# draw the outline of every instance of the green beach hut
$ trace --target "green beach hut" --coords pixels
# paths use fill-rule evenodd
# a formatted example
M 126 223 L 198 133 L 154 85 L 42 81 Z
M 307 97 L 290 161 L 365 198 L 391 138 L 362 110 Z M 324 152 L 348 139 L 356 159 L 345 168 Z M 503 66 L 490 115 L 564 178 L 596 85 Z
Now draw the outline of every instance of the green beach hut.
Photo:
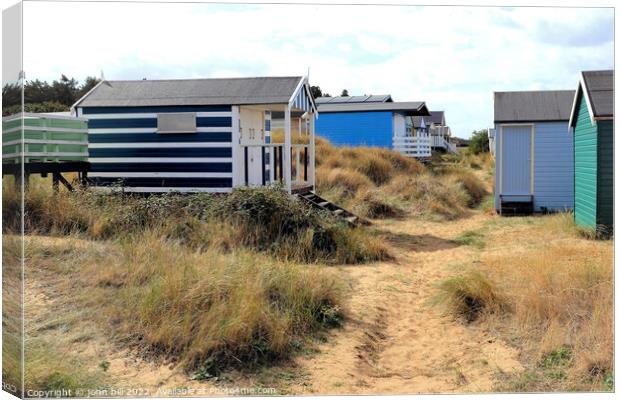
M 575 222 L 582 227 L 591 228 L 610 233 L 613 229 L 613 112 L 614 92 L 613 88 L 614 70 L 586 71 L 581 73 L 581 78 L 575 96 L 569 121 L 569 129 L 573 135 L 574 141 L 574 195 L 575 201 L 574 212 Z

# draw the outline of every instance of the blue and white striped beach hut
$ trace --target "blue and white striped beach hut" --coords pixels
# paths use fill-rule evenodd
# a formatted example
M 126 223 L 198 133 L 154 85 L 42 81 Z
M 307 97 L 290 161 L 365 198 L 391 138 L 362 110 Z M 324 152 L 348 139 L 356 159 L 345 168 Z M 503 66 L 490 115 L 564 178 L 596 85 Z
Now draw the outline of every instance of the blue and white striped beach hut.
M 200 191 L 207 192 L 228 192 L 239 186 L 262 186 L 279 179 L 289 192 L 314 187 L 314 122 L 316 109 L 306 77 L 259 77 L 255 78 L 155 80 L 102 81 L 71 108 L 75 114 L 88 119 L 89 160 L 91 164 L 90 177 L 98 187 L 118 187 L 130 192 Z M 291 145 L 290 112 L 302 113 L 309 123 L 309 145 Z M 271 112 L 285 113 L 285 143 L 270 143 Z

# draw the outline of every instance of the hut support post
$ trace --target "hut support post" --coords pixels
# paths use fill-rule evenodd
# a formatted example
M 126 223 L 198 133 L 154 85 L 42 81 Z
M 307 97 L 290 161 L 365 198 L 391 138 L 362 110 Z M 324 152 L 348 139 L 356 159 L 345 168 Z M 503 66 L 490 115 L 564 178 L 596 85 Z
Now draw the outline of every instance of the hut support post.
M 309 117 L 310 119 L 310 131 L 309 146 L 310 150 L 309 171 L 309 177 L 308 181 L 312 184 L 312 188 L 315 189 L 315 120 L 314 122 L 315 117 L 315 113 L 310 113 Z
M 283 170 L 284 174 L 284 182 L 285 188 L 288 193 L 292 193 L 291 176 L 291 149 L 292 151 L 291 142 L 291 108 L 290 104 L 285 107 L 284 114 L 284 125 L 285 130 L 284 147 L 284 166 Z

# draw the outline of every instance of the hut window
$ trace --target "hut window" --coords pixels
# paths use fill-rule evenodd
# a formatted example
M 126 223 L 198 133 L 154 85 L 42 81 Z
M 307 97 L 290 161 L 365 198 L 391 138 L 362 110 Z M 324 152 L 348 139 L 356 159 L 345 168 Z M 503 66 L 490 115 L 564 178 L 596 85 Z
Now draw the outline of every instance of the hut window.
M 165 134 L 186 133 L 194 133 L 197 131 L 196 124 L 196 113 L 163 113 L 157 115 L 157 133 Z

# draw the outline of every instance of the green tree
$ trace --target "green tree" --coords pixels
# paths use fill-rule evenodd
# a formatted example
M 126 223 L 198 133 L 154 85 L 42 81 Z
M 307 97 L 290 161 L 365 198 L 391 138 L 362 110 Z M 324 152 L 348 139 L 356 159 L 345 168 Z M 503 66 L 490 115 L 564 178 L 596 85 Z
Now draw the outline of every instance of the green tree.
M 322 91 L 320 87 L 321 86 L 310 86 L 310 91 L 314 99 L 315 98 L 322 97 L 323 95 Z
M 487 128 L 482 130 L 472 132 L 472 136 L 468 148 L 471 153 L 475 154 L 479 154 L 485 152 L 489 152 L 489 143 L 488 132 Z
M 47 82 L 38 80 L 27 81 L 24 85 L 24 109 L 28 112 L 52 112 L 69 110 L 70 106 L 97 84 L 100 80 L 95 77 L 87 77 L 83 84 L 80 85 L 78 81 L 73 78 L 70 79 L 63 74 L 59 80 L 55 80 L 51 84 Z M 2 93 L 3 105 L 3 116 L 10 115 L 21 111 L 21 86 L 18 84 L 8 84 L 3 87 Z
M 52 94 L 54 97 L 54 99 L 62 104 L 70 105 L 76 100 L 79 89 L 78 87 L 78 83 L 74 78 L 69 79 L 63 74 L 59 81 L 53 81 L 52 85 Z
M 100 82 L 100 79 L 93 76 L 88 76 L 84 82 L 81 86 L 78 92 L 77 97 L 75 100 L 76 101 L 78 100 L 94 87 Z
M 2 90 L 2 99 L 3 107 L 8 107 L 16 105 L 21 105 L 21 95 L 22 89 L 21 85 L 17 84 L 5 84 Z
M 349 95 L 348 91 L 347 89 L 343 89 L 342 94 L 341 92 L 341 96 L 346 97 L 350 96 Z

